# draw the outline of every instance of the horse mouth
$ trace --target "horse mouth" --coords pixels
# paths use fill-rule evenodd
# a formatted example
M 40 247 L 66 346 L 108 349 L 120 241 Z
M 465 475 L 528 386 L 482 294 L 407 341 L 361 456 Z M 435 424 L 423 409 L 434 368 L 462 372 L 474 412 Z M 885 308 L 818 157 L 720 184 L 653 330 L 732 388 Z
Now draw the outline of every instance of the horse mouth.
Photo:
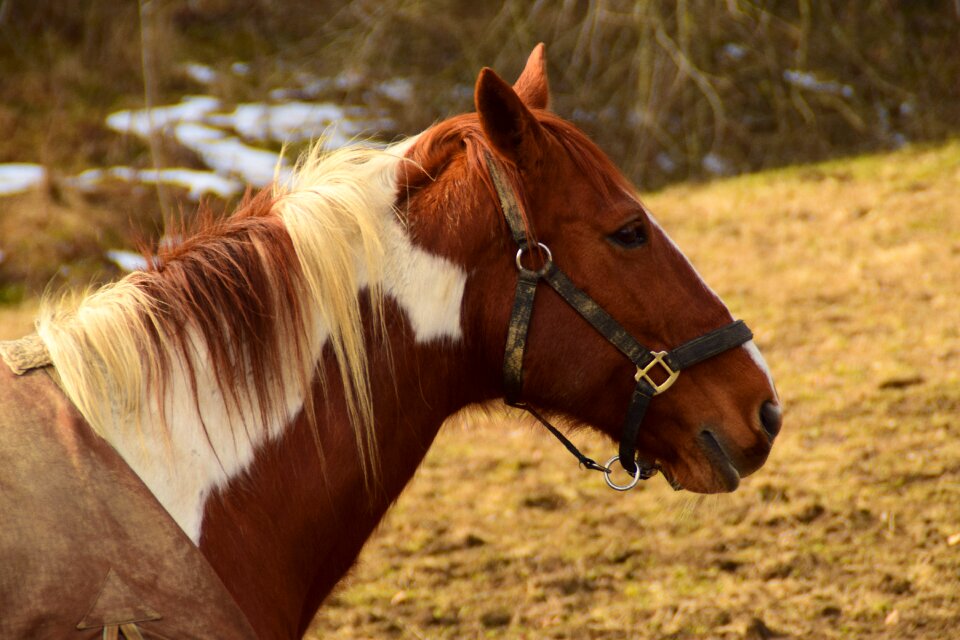
M 722 487 L 721 491 L 732 492 L 738 488 L 741 476 L 722 444 L 711 430 L 705 430 L 700 433 L 698 441 L 702 450 L 710 465 L 715 477 L 719 480 Z

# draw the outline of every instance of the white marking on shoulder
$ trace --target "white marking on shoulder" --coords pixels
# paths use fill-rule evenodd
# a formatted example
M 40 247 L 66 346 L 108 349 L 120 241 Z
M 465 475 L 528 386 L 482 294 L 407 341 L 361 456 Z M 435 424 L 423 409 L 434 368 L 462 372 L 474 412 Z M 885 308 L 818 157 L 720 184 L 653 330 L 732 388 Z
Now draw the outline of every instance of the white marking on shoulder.
M 244 417 L 259 422 L 260 408 L 255 396 L 241 391 L 239 408 L 222 395 L 214 371 L 196 366 L 197 403 L 189 384 L 189 370 L 181 357 L 177 357 L 169 377 L 169 385 L 164 402 L 168 425 L 162 424 L 156 402 L 145 399 L 141 430 L 117 428 L 109 439 L 193 542 L 199 544 L 206 501 L 211 493 L 245 471 L 252 463 L 256 452 L 267 440 L 278 437 L 302 408 L 303 399 L 293 371 L 281 374 L 292 378 L 282 384 L 285 394 L 282 414 L 273 416 L 267 425 L 251 424 L 244 428 Z M 461 308 L 466 278 L 465 270 L 447 259 L 424 251 L 411 242 L 392 208 L 396 186 L 396 168 L 412 141 L 407 140 L 387 150 L 396 160 L 388 159 L 372 169 L 367 186 L 380 192 L 377 201 L 386 203 L 380 215 L 384 216 L 382 282 L 384 294 L 393 297 L 409 318 L 418 343 L 445 338 L 462 339 Z M 315 361 L 320 355 L 329 334 L 324 326 L 316 325 L 310 340 L 310 357 Z M 196 335 L 192 341 L 194 363 L 210 362 L 201 340 Z M 366 267 L 358 257 L 356 285 L 362 288 L 370 283 Z M 148 441 L 162 442 L 167 439 L 169 446 L 145 446 Z
M 442 338 L 462 339 L 461 308 L 466 278 L 466 273 L 461 267 L 444 258 L 429 253 L 412 244 L 397 221 L 387 225 L 387 253 L 384 271 L 385 292 L 396 300 L 408 316 L 416 335 L 416 341 L 420 343 Z
M 384 222 L 384 260 L 382 277 L 384 292 L 395 300 L 407 315 L 415 332 L 418 344 L 444 338 L 462 339 L 461 308 L 466 276 L 464 269 L 443 257 L 432 254 L 413 244 L 392 208 L 383 211 L 387 218 Z M 380 179 L 373 182 L 383 189 L 383 200 L 392 203 L 397 191 L 397 167 L 416 140 L 416 135 L 386 149 L 392 160 L 382 166 Z M 364 266 L 359 264 L 361 287 L 366 281 Z

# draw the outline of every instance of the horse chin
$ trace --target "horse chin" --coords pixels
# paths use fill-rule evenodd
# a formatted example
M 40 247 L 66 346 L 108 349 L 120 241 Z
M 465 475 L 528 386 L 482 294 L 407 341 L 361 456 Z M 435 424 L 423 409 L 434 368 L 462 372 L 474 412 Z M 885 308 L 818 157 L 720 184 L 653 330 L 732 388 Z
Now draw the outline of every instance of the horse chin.
M 668 483 L 676 490 L 684 489 L 692 492 L 705 494 L 726 493 L 735 491 L 740 484 L 741 474 L 719 440 L 708 430 L 704 430 L 697 439 L 698 448 L 693 460 L 683 460 L 675 466 L 661 464 L 660 469 Z
M 739 487 L 740 475 L 731 465 L 728 464 L 721 468 L 710 466 L 705 473 L 686 473 L 678 470 L 673 472 L 666 468 L 661 469 L 665 478 L 673 489 L 678 491 L 683 490 L 703 494 L 731 493 Z
M 680 491 L 685 488 L 682 483 L 676 476 L 670 467 L 658 462 L 658 468 L 664 478 L 675 491 Z

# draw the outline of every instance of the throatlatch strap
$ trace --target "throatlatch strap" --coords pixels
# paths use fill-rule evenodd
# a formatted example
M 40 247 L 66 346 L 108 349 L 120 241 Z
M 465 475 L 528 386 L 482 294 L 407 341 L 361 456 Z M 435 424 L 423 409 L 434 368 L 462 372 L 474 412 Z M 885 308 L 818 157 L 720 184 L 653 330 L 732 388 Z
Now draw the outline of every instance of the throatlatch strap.
M 565 447 L 571 453 L 578 459 L 579 463 L 587 469 L 601 471 L 609 473 L 610 469 L 598 463 L 591 458 L 585 455 L 568 439 L 554 426 L 548 421 L 538 412 L 527 404 L 520 403 L 512 405 L 527 411 L 555 436 Z

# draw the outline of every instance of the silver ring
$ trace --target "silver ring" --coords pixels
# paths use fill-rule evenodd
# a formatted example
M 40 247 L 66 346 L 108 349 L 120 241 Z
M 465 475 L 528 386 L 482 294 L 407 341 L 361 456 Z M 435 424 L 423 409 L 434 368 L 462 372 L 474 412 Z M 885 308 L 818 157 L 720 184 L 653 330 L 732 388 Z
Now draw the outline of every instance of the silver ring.
M 535 271 L 541 274 L 545 272 L 547 268 L 552 261 L 552 254 L 549 248 L 544 244 L 537 242 L 537 246 L 544 252 L 546 253 L 546 260 L 541 268 Z M 515 260 L 518 270 L 523 271 L 527 270 L 522 264 L 521 260 L 523 253 L 528 249 L 524 247 L 521 247 L 516 254 L 516 260 Z
M 606 472 L 604 474 L 605 480 L 609 487 L 617 491 L 627 491 L 635 487 L 641 478 L 641 469 L 640 465 L 636 465 L 636 470 L 632 480 L 632 481 L 625 485 L 617 485 L 611 478 L 611 471 Z M 604 466 L 611 470 L 613 463 L 619 460 L 619 455 L 615 455 L 607 461 Z

